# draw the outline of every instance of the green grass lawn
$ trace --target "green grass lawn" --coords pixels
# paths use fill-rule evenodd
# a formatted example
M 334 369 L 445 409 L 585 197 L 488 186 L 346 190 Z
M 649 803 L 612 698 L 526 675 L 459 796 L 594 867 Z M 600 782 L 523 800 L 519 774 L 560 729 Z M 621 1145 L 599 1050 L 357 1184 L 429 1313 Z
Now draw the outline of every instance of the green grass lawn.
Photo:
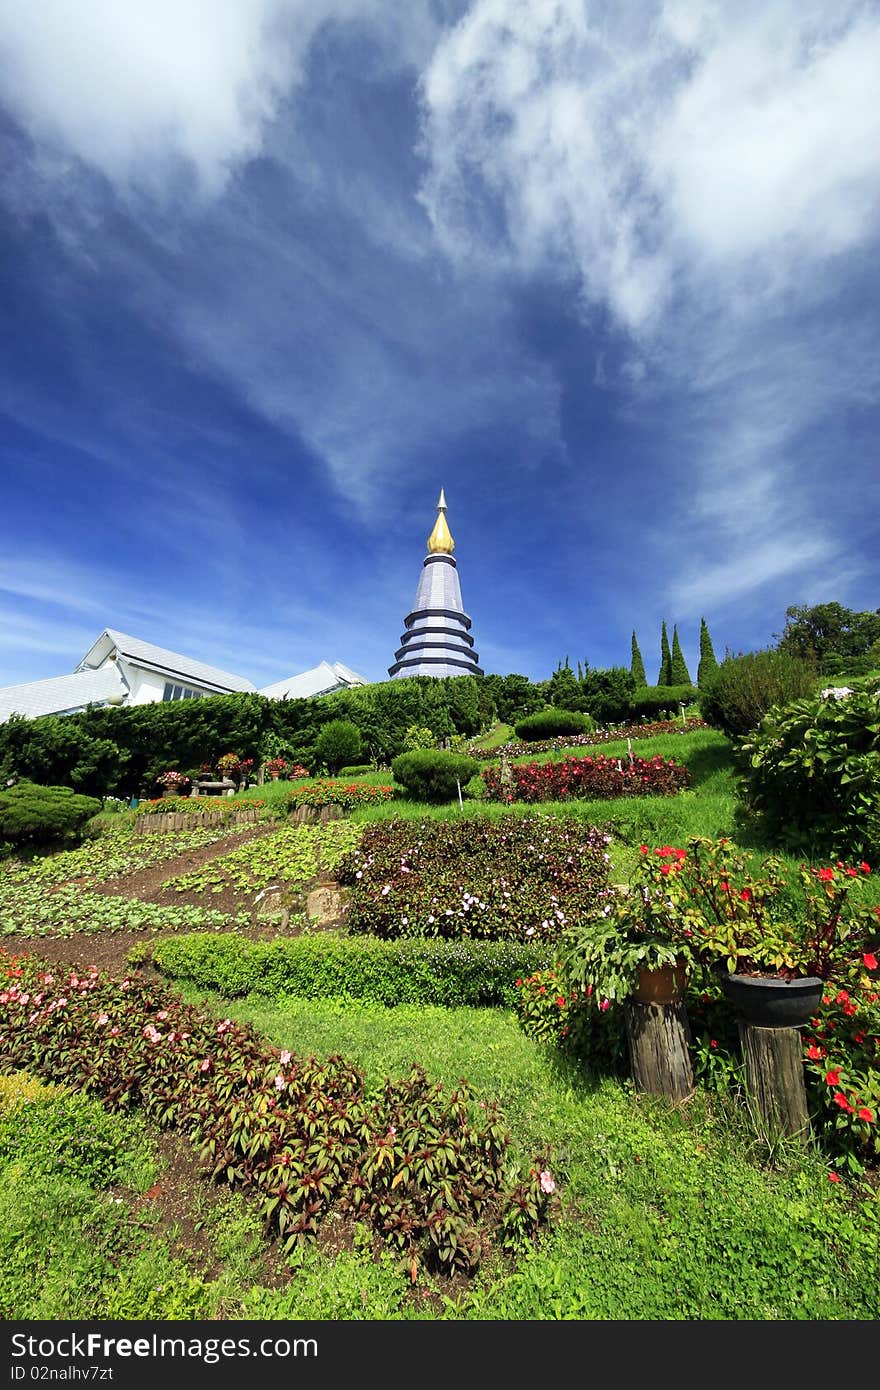
M 626 1081 L 594 1078 L 527 1038 L 509 1011 L 375 1006 L 338 1000 L 230 1003 L 214 996 L 208 1005 L 250 1023 L 280 1046 L 322 1058 L 338 1051 L 362 1065 L 369 1083 L 404 1074 L 414 1062 L 450 1089 L 465 1074 L 479 1096 L 499 1098 L 511 1131 L 512 1155 L 525 1163 L 549 1140 L 563 1208 L 560 1223 L 517 1268 L 499 1260 L 484 1269 L 467 1294 L 442 1306 L 442 1316 L 461 1319 L 873 1319 L 880 1311 L 880 1210 L 876 1198 L 829 1183 L 826 1166 L 817 1151 L 765 1153 L 757 1147 L 738 1108 L 700 1094 L 680 1110 L 636 1093 Z M 359 1316 L 408 1317 L 424 1314 L 409 1301 L 391 1262 L 380 1268 L 354 1251 L 333 1262 L 315 1251 L 297 1273 L 297 1293 L 252 1292 L 248 1306 L 266 1316 L 346 1317 L 360 1302 Z

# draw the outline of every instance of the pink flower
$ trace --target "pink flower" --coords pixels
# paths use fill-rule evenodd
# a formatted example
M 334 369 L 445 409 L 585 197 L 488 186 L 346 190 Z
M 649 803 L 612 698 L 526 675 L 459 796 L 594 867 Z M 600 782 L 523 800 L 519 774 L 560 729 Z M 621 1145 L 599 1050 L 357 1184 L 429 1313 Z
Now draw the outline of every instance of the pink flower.
M 98 1026 L 103 1026 L 109 1021 L 109 1017 L 106 1013 L 102 1013 L 97 1016 L 96 1022 Z
M 280 1062 L 282 1066 L 286 1066 L 290 1063 L 292 1055 L 290 1051 L 285 1050 L 280 1053 Z
M 282 1074 L 278 1073 L 274 1079 L 274 1085 L 276 1090 L 281 1091 L 285 1088 L 286 1084 L 285 1080 Z
M 606 1011 L 610 1006 L 610 1002 L 606 998 L 600 1001 L 598 1006 L 601 1011 Z
M 168 1018 L 168 1014 L 167 1010 L 162 1010 L 157 1013 L 157 1021 L 163 1021 Z
M 207 1072 L 210 1068 L 210 1059 L 206 1058 L 200 1062 L 199 1067 L 200 1072 Z
M 542 1170 L 539 1176 L 540 1186 L 542 1191 L 547 1194 L 552 1194 L 555 1190 L 555 1182 L 550 1172 L 546 1170 Z
M 121 1030 L 116 1026 L 112 1027 L 110 1030 L 110 1036 L 118 1036 Z

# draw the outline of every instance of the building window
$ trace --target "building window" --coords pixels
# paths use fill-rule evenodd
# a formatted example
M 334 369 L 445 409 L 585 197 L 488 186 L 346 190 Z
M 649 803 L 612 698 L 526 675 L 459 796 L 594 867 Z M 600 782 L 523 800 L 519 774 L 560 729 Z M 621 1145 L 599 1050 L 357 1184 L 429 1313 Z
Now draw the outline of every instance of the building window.
M 204 692 L 168 682 L 164 685 L 163 700 L 167 701 L 172 700 L 201 698 Z

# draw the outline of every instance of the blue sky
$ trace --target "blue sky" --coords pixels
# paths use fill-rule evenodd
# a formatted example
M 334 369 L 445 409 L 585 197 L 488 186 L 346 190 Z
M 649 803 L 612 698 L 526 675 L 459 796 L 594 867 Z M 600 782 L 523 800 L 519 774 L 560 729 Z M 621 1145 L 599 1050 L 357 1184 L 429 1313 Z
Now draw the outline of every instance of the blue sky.
M 440 486 L 445 488 L 465 604 L 484 670 L 546 678 L 564 655 L 598 666 L 628 664 L 634 627 L 651 679 L 657 674 L 661 620 L 676 624 L 694 677 L 703 615 L 719 655 L 769 645 L 790 604 L 837 600 L 859 611 L 880 606 L 880 327 L 877 272 L 880 224 L 880 12 L 876 3 L 766 0 L 594 3 L 590 0 L 154 0 L 134 7 L 111 0 L 0 0 L 0 470 L 0 685 L 69 671 L 108 625 L 267 683 L 329 659 L 384 680 L 414 596 Z

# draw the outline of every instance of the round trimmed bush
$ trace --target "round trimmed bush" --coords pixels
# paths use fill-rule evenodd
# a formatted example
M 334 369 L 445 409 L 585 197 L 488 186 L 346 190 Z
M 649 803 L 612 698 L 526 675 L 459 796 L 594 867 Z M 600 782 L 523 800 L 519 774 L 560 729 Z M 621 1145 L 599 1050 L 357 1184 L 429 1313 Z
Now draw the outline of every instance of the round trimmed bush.
M 579 734 L 593 731 L 596 727 L 595 722 L 589 715 L 575 711 L 552 707 L 521 719 L 515 726 L 515 732 L 518 738 L 525 742 L 532 742 L 569 734 Z
M 478 762 L 473 758 L 441 750 L 416 750 L 398 755 L 391 763 L 394 781 L 404 788 L 407 795 L 417 800 L 437 803 L 448 802 L 457 796 L 458 786 L 464 787 L 478 771 Z
M 0 842 L 6 842 L 14 853 L 73 842 L 82 836 L 87 823 L 102 810 L 100 800 L 78 794 L 66 786 L 42 786 L 25 780 L 0 792 Z

